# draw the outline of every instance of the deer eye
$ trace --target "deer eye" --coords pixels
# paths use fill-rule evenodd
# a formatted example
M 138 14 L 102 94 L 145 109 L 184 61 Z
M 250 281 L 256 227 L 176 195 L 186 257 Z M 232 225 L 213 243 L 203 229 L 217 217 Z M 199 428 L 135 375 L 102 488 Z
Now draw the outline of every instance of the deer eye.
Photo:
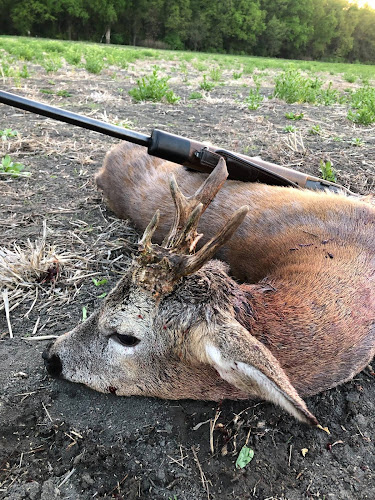
M 136 337 L 131 335 L 125 335 L 117 333 L 114 336 L 122 345 L 131 347 L 137 345 L 140 341 L 141 340 Z

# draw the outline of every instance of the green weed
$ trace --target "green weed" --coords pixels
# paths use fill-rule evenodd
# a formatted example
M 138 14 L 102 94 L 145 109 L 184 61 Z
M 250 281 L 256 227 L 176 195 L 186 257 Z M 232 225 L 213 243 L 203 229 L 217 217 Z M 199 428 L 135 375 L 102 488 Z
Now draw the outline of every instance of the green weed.
M 350 143 L 352 145 L 356 147 L 360 147 L 364 145 L 366 143 L 362 140 L 364 139 L 358 138 L 353 138 Z
M 200 92 L 194 91 L 196 92 L 193 92 L 189 95 L 189 99 L 202 99 L 203 97 L 203 96 Z
M 320 170 L 323 179 L 332 182 L 336 182 L 336 174 L 331 162 L 332 161 L 326 161 L 320 160 L 319 170 Z
M 19 76 L 22 78 L 26 78 L 25 79 L 30 77 L 30 75 L 27 67 L 26 64 L 24 64 L 19 72 Z
M 105 278 L 99 279 L 99 280 L 92 277 L 92 280 L 95 286 L 97 287 L 107 284 L 108 280 Z
M 320 104 L 329 105 L 339 101 L 339 95 L 336 89 L 332 89 L 332 83 L 331 81 L 327 89 L 323 89 L 323 81 L 317 78 L 310 78 L 303 75 L 299 70 L 293 69 L 288 69 L 275 78 L 275 88 L 273 96 L 281 99 L 290 104 L 295 103 L 302 103 L 306 102 L 312 104 Z
M 168 83 L 169 77 L 159 77 L 157 68 L 155 67 L 151 76 L 142 77 L 137 80 L 137 86 L 129 91 L 129 95 L 136 101 L 149 101 L 158 102 L 164 99 L 171 104 L 177 103 L 180 99 L 169 87 Z
M 371 124 L 375 122 L 375 87 L 365 86 L 352 93 L 350 99 L 350 105 L 352 109 L 349 109 L 348 113 L 347 118 L 355 123 L 366 125 Z
M 255 90 L 254 88 L 250 89 L 249 94 L 245 101 L 247 105 L 249 110 L 254 110 L 258 109 L 263 102 L 264 98 L 260 91 L 261 82 L 260 79 L 255 76 L 253 76 L 253 80 L 255 84 Z
M 211 69 L 209 73 L 210 75 L 211 80 L 215 82 L 219 82 L 222 78 L 222 72 L 219 67 L 215 67 Z
M 60 90 L 56 92 L 56 95 L 62 97 L 66 97 L 64 98 L 70 97 L 73 95 L 66 90 Z
M 5 141 L 9 138 L 13 138 L 18 136 L 18 131 L 7 128 L 8 129 L 0 130 L 0 136 L 3 141 Z
M 310 128 L 309 133 L 312 135 L 320 135 L 322 131 L 322 130 L 321 126 L 317 124 L 318 125 L 314 125 Z
M 44 68 L 47 73 L 55 72 L 59 70 L 62 66 L 62 59 L 59 57 L 54 56 L 50 56 L 45 58 L 38 63 Z
M 95 74 L 100 74 L 104 67 L 104 62 L 97 53 L 92 55 L 86 55 L 85 69 L 90 73 Z
M 300 120 L 304 117 L 304 113 L 301 112 L 301 113 L 288 112 L 284 114 L 287 119 L 293 120 L 295 121 Z
M 347 75 L 343 75 L 345 76 L 343 77 L 346 82 L 350 83 L 354 83 L 357 79 L 357 77 L 355 75 L 351 74 L 345 74 Z
M 67 63 L 76 66 L 80 65 L 82 54 L 79 52 L 73 48 L 70 49 L 64 52 L 63 56 Z
M 285 126 L 283 130 L 288 133 L 293 133 L 297 130 L 295 126 L 293 125 L 289 125 Z
M 207 81 L 207 77 L 205 73 L 203 76 L 203 80 L 199 85 L 201 89 L 208 92 L 212 91 L 215 87 L 215 84 L 212 82 Z
M 21 163 L 12 161 L 9 155 L 5 155 L 1 160 L 0 167 L 0 174 L 7 174 L 12 176 L 13 177 L 23 176 L 26 177 L 31 175 L 31 173 L 29 172 L 21 172 L 24 170 L 25 166 Z
M 237 72 L 233 71 L 232 75 L 233 79 L 235 79 L 236 80 L 241 78 L 243 74 L 242 72 Z

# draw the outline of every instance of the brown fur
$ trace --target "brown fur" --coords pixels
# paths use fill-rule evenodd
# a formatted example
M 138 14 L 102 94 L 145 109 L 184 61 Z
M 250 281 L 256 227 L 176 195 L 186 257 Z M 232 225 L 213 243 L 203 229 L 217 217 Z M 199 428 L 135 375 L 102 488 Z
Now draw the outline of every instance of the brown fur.
M 249 215 L 218 255 L 230 264 L 231 272 L 236 278 L 253 283 L 262 280 L 260 284 L 251 288 L 258 319 L 251 318 L 246 326 L 268 347 L 288 374 L 293 384 L 301 394 L 308 395 L 327 389 L 349 379 L 369 362 L 374 354 L 375 335 L 375 209 L 369 203 L 335 194 L 231 181 L 227 182 L 201 218 L 199 229 L 204 235 L 203 242 L 212 237 L 232 211 L 244 204 L 250 205 Z M 173 172 L 182 191 L 189 196 L 197 189 L 206 175 L 188 171 L 183 167 L 147 155 L 146 149 L 121 142 L 107 154 L 103 167 L 96 176 L 96 181 L 113 211 L 121 218 L 130 218 L 139 230 L 143 230 L 157 207 L 161 210 L 161 221 L 155 239 L 160 241 L 169 228 L 173 205 L 169 194 L 168 177 Z
M 239 206 L 248 205 L 251 209 L 237 231 L 219 250 L 218 255 L 229 263 L 232 275 L 246 282 L 240 285 L 228 276 L 226 264 L 216 260 L 206 261 L 216 250 L 216 245 L 189 256 L 174 252 L 173 245 L 161 248 L 151 244 L 151 236 L 159 242 L 165 237 L 172 222 L 174 209 L 169 190 L 169 177 L 173 172 L 183 193 L 192 195 L 207 176 L 187 171 L 182 167 L 148 156 L 143 148 L 121 143 L 109 152 L 96 180 L 111 208 L 119 217 L 132 219 L 140 231 L 145 229 L 157 208 L 162 212 L 155 234 L 156 216 L 140 242 L 140 251 L 128 271 L 96 312 L 85 322 L 57 340 L 43 355 L 50 374 L 60 375 L 72 381 L 84 383 L 97 390 L 124 395 L 148 395 L 174 399 L 183 398 L 206 399 L 260 397 L 280 405 L 300 420 L 316 424 L 317 420 L 309 411 L 300 396 L 313 394 L 335 386 L 351 378 L 368 364 L 375 352 L 375 208 L 368 203 L 339 195 L 228 181 L 204 213 L 197 229 L 204 234 L 203 243 L 217 234 L 224 234 L 238 216 L 228 219 Z M 184 273 L 182 264 L 199 260 L 199 265 Z M 209 179 L 214 183 L 220 176 L 218 167 Z M 194 199 L 180 202 L 194 210 Z M 185 241 L 197 241 L 195 231 Z M 184 246 L 186 242 L 177 235 L 175 240 Z M 128 345 L 129 338 L 136 341 L 136 345 Z M 245 207 L 236 214 L 246 214 Z

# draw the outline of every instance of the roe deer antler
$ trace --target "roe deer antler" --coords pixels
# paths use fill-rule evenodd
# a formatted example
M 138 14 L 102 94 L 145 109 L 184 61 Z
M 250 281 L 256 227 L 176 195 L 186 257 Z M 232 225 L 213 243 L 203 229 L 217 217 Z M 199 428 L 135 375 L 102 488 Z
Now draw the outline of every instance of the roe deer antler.
M 195 272 L 205 264 L 232 235 L 241 223 L 248 212 L 249 207 L 243 206 L 235 212 L 220 231 L 195 254 L 194 253 L 197 244 L 202 235 L 197 232 L 200 217 L 211 202 L 224 183 L 228 175 L 225 160 L 221 158 L 216 167 L 200 188 L 196 192 L 193 196 L 187 197 L 181 192 L 173 175 L 170 182 L 170 189 L 175 207 L 175 214 L 173 223 L 161 246 L 152 243 L 152 237 L 158 225 L 160 215 L 158 209 L 147 227 L 138 245 L 140 254 L 136 259 L 134 264 L 135 270 L 133 276 L 134 281 L 157 294 L 166 293 L 172 290 L 175 283 L 182 277 Z

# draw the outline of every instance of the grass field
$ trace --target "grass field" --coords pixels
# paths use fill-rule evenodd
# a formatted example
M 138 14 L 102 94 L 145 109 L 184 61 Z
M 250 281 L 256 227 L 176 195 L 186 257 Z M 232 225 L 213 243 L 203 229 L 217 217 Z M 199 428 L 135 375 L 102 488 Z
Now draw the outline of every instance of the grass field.
M 162 100 L 164 96 L 169 103 L 176 103 L 179 99 L 168 88 L 168 80 L 178 75 L 183 77 L 182 84 L 188 86 L 192 84 L 192 80 L 197 74 L 201 76 L 200 89 L 209 92 L 218 85 L 225 86 L 234 80 L 240 85 L 247 86 L 243 79 L 252 75 L 255 88 L 251 88 L 246 102 L 250 109 L 256 109 L 261 105 L 263 98 L 260 89 L 262 78 L 269 81 L 274 91 L 267 97 L 277 97 L 290 104 L 307 102 L 311 104 L 329 105 L 334 103 L 347 104 L 348 110 L 347 117 L 354 122 L 366 125 L 375 122 L 375 66 L 371 65 L 288 60 L 254 57 L 171 51 L 119 46 L 107 46 L 98 44 L 2 36 L 0 40 L 0 73 L 3 78 L 12 77 L 16 86 L 21 87 L 21 81 L 30 77 L 36 66 L 43 68 L 47 74 L 51 76 L 65 67 L 85 68 L 91 75 L 108 71 L 115 80 L 119 72 L 136 66 L 146 60 L 155 64 L 153 74 L 148 75 L 139 70 L 138 89 L 134 89 L 133 96 L 136 100 Z M 191 99 L 200 98 L 199 92 L 192 95 Z M 346 84 L 356 84 L 355 90 Z M 122 80 L 128 76 L 121 74 Z

